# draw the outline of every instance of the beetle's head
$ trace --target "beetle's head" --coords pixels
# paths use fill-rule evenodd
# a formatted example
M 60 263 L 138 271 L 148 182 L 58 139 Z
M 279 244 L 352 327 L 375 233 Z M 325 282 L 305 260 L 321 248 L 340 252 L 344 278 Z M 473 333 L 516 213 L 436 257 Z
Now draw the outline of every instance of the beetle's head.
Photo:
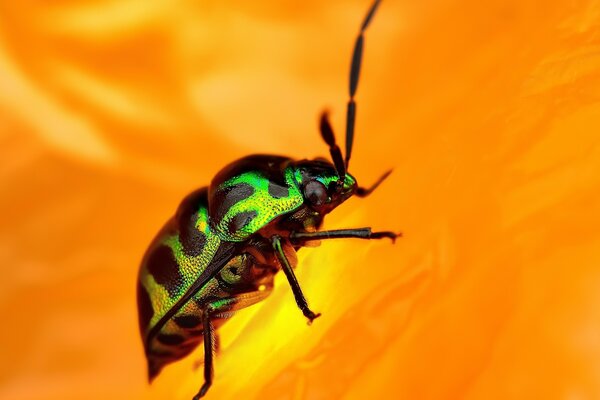
M 328 113 L 324 112 L 321 116 L 320 123 L 321 136 L 329 147 L 332 162 L 321 157 L 314 160 L 305 160 L 295 163 L 296 171 L 296 181 L 301 189 L 306 202 L 321 214 L 327 213 L 353 195 L 364 197 L 371 193 L 392 171 L 385 172 L 370 188 L 358 187 L 356 180 L 348 171 L 348 167 L 352 148 L 353 136 L 353 127 L 347 131 L 346 142 L 346 154 L 344 158 L 336 142 L 334 133 L 328 118 Z
M 304 160 L 294 163 L 296 181 L 305 199 L 305 203 L 320 213 L 325 214 L 335 208 L 354 194 L 357 188 L 356 179 L 348 173 L 345 174 L 342 181 L 338 172 L 333 164 L 327 160 L 322 158 L 318 158 L 314 160 Z

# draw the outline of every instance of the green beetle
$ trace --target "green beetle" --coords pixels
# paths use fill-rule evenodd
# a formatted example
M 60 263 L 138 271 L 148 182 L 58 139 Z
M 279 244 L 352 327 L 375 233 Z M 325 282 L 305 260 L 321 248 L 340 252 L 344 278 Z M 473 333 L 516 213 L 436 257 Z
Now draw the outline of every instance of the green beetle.
M 389 170 L 370 188 L 359 187 L 355 178 L 347 172 L 352 146 L 356 108 L 354 100 L 360 69 L 364 32 L 379 4 L 378 0 L 372 5 L 361 27 L 353 53 L 350 76 L 350 98 L 347 109 L 346 152 L 344 159 L 338 146 L 326 112 L 320 118 L 320 132 L 329 148 L 333 163 L 323 159 L 297 161 L 287 157 L 268 155 L 252 155 L 233 162 L 218 173 L 207 188 L 202 188 L 188 195 L 181 203 L 174 217 L 170 219 L 149 246 L 140 267 L 137 290 L 139 323 L 148 365 L 148 374 L 150 382 L 168 364 L 186 356 L 204 342 L 204 383 L 194 399 L 204 396 L 213 381 L 213 353 L 217 340 L 216 330 L 236 311 L 265 299 L 272 292 L 274 276 L 281 268 L 289 282 L 298 306 L 310 323 L 320 315 L 310 309 L 293 271 L 296 264 L 296 252 L 309 241 L 335 238 L 394 239 L 400 235 L 391 231 L 374 232 L 367 228 L 320 231 L 324 216 L 353 195 L 365 198 L 390 174 Z

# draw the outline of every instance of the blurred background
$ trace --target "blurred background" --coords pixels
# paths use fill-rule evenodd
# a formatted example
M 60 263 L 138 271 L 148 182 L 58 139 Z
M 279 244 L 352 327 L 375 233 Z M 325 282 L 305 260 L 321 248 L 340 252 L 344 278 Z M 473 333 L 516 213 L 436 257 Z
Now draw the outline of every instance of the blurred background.
M 466 0 L 384 1 L 367 34 L 358 100 L 358 117 L 351 171 L 364 185 L 374 181 L 385 169 L 394 168 L 392 176 L 368 199 L 351 199 L 328 218 L 326 228 L 369 226 L 405 232 L 399 242 L 340 241 L 301 251 L 297 274 L 313 309 L 324 315 L 308 327 L 282 275 L 270 299 L 240 313 L 221 329 L 222 351 L 215 361 L 216 381 L 206 399 L 600 399 L 600 5 L 599 1 Z M 317 132 L 317 115 L 330 108 L 338 137 L 342 137 L 350 53 L 369 0 L 292 2 L 99 0 L 87 1 L 0 1 L 0 316 L 0 399 L 190 399 L 202 383 L 201 351 L 165 369 L 151 387 L 147 385 L 145 362 L 137 325 L 135 289 L 138 264 L 150 240 L 188 192 L 208 183 L 221 166 L 250 153 L 270 153 L 302 158 L 328 154 Z

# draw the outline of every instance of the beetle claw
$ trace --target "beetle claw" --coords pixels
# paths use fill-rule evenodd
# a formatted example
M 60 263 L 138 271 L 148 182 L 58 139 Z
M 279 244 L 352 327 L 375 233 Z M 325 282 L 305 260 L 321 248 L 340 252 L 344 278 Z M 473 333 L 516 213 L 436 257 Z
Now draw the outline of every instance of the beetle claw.
M 403 233 L 401 232 L 397 232 L 399 233 L 395 233 L 393 237 L 390 237 L 390 238 L 393 244 L 394 243 L 395 243 L 397 238 L 403 237 Z
M 305 315 L 308 318 L 308 322 L 307 323 L 309 326 L 312 325 L 313 320 L 321 316 L 321 313 L 319 313 L 315 314 L 315 313 L 309 310 Z
M 395 241 L 398 237 L 402 237 L 403 236 L 402 232 L 395 233 L 390 231 L 384 231 L 380 232 L 373 232 L 370 237 L 372 239 L 376 239 L 387 238 L 391 239 L 392 243 L 395 243 Z

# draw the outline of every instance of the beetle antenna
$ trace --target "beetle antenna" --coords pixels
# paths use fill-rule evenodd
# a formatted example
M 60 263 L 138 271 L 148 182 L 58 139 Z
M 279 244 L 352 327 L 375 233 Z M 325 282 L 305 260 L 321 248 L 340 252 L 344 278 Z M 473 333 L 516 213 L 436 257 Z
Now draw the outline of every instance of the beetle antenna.
M 331 125 L 329 121 L 329 116 L 327 111 L 325 111 L 321 114 L 320 123 L 320 129 L 321 135 L 323 139 L 329 147 L 329 150 L 340 182 L 344 183 L 346 172 L 346 168 L 342 154 L 340 149 L 336 142 L 334 133 Z
M 355 195 L 358 197 L 365 197 L 367 196 L 375 190 L 391 173 L 392 171 L 391 169 L 387 171 L 374 183 L 374 184 L 368 188 L 358 187 L 356 190 Z
M 346 142 L 345 165 L 347 170 L 351 154 L 353 142 L 356 113 L 356 104 L 354 98 L 357 88 L 360 71 L 362 56 L 364 37 L 364 33 L 368 26 L 381 0 L 375 0 L 368 12 L 361 26 L 359 34 L 356 40 L 352 57 L 349 84 L 349 92 L 350 98 L 347 105 L 346 132 Z

